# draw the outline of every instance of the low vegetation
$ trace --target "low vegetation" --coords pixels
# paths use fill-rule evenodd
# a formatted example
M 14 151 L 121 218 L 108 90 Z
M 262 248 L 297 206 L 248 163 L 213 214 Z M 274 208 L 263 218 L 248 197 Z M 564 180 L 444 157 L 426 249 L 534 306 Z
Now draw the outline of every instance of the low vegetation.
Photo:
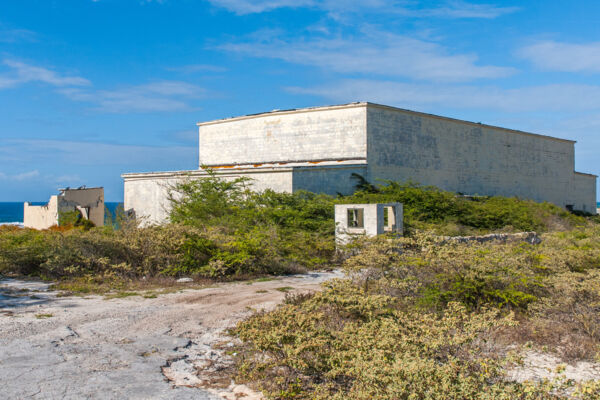
M 232 331 L 243 341 L 236 350 L 237 379 L 258 387 L 271 399 L 507 399 L 600 398 L 600 383 L 576 384 L 565 379 L 533 383 L 508 382 L 504 374 L 508 366 L 518 364 L 522 348 L 554 352 L 566 361 L 600 358 L 600 226 L 596 217 L 574 215 L 550 204 L 499 197 L 468 197 L 410 183 L 385 182 L 377 187 L 358 177 L 358 190 L 351 196 L 329 196 L 303 192 L 292 194 L 250 191 L 245 178 L 225 181 L 212 174 L 205 180 L 184 182 L 173 188 L 171 222 L 165 225 L 140 227 L 121 213 L 105 227 L 94 227 L 73 216 L 65 216 L 62 226 L 42 231 L 0 226 L 0 274 L 40 277 L 57 281 L 56 287 L 66 293 L 104 293 L 108 298 L 141 295 L 149 298 L 178 288 L 176 277 L 194 276 L 194 285 L 207 285 L 216 280 L 247 279 L 249 283 L 266 280 L 272 276 L 321 268 L 343 267 L 349 277 L 325 284 L 322 293 L 296 293 L 289 287 L 275 288 L 286 294 L 286 303 L 272 312 L 255 314 Z M 400 201 L 404 206 L 405 238 L 384 237 L 355 243 L 344 261 L 335 251 L 333 210 L 336 203 L 367 203 Z M 530 231 L 544 232 L 542 245 L 515 242 L 457 243 L 445 241 L 440 236 L 499 232 Z
M 171 223 L 161 226 L 139 227 L 122 213 L 105 227 L 92 227 L 87 220 L 83 222 L 71 215 L 65 215 L 62 226 L 43 231 L 38 231 L 6 226 L 0 227 L 0 273 L 35 276 L 50 279 L 81 278 L 101 282 L 162 276 L 177 277 L 183 275 L 211 279 L 247 278 L 252 276 L 283 274 L 335 265 L 333 206 L 337 203 L 398 201 L 404 204 L 405 222 L 408 234 L 426 231 L 442 234 L 481 233 L 497 230 L 509 231 L 522 230 L 544 231 L 568 228 L 585 222 L 584 217 L 578 217 L 549 204 L 498 197 L 472 199 L 429 187 L 391 182 L 376 187 L 363 181 L 354 195 L 335 197 L 304 192 L 291 194 L 268 191 L 257 193 L 249 190 L 249 182 L 245 177 L 226 182 L 212 174 L 208 179 L 186 181 L 173 188 Z
M 328 282 L 321 293 L 288 297 L 286 304 L 271 313 L 260 313 L 238 325 L 234 332 L 245 344 L 238 349 L 238 380 L 254 383 L 271 399 L 509 399 L 600 398 L 600 386 L 594 382 L 578 385 L 565 379 L 538 383 L 514 383 L 504 378 L 505 367 L 518 361 L 518 348 L 557 352 L 565 360 L 597 359 L 600 347 L 600 227 L 588 225 L 571 231 L 546 234 L 541 245 L 532 245 L 521 242 L 501 243 L 442 244 L 434 237 L 422 234 L 403 239 L 382 238 L 360 244 L 361 251 L 343 263 L 349 279 Z M 510 344 L 515 351 L 507 355 Z
M 537 203 L 533 201 L 497 196 L 465 196 L 441 190 L 431 186 L 422 186 L 412 182 L 403 183 L 388 181 L 376 186 L 369 184 L 357 176 L 360 190 L 352 196 L 347 196 L 338 201 L 345 203 L 372 203 L 401 202 L 404 207 L 404 222 L 408 232 L 427 231 L 442 235 L 455 236 L 487 233 L 491 231 L 513 232 L 518 231 L 535 231 L 540 232 L 569 229 L 585 222 L 585 219 L 550 203 Z

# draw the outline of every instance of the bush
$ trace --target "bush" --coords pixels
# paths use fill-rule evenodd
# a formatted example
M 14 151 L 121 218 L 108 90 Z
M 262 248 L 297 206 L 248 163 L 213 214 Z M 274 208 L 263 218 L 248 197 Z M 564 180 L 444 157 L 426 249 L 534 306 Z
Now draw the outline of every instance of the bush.
M 372 203 L 399 202 L 404 205 L 405 227 L 410 231 L 417 229 L 434 231 L 439 234 L 457 235 L 479 233 L 502 229 L 512 231 L 534 231 L 543 232 L 559 228 L 566 229 L 586 223 L 586 219 L 572 214 L 550 203 L 537 203 L 533 201 L 514 198 L 485 196 L 475 197 L 462 196 L 451 192 L 444 191 L 432 186 L 421 186 L 413 182 L 402 183 L 390 181 L 386 181 L 374 189 L 358 191 L 353 195 L 339 200 L 344 203 Z
M 533 346 L 542 351 L 553 351 L 568 359 L 595 359 L 600 345 L 600 227 L 594 225 L 569 231 L 544 234 L 542 244 L 534 246 L 523 242 L 445 243 L 432 236 L 417 234 L 412 238 L 394 239 L 381 237 L 355 244 L 361 251 L 344 262 L 348 279 L 325 283 L 323 293 L 289 298 L 284 305 L 270 313 L 259 313 L 238 325 L 234 333 L 245 342 L 238 350 L 238 379 L 257 384 L 270 399 L 523 399 L 600 398 L 600 384 L 594 382 L 580 385 L 565 381 L 520 384 L 505 381 L 503 369 L 509 361 L 504 358 L 505 349 L 519 344 Z M 493 351 L 503 343 L 503 351 Z

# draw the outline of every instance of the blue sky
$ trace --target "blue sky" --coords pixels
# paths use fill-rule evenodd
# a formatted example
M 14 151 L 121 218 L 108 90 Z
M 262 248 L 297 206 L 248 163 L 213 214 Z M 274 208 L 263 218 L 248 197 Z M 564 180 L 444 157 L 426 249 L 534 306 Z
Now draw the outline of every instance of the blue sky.
M 576 170 L 600 175 L 600 2 L 593 0 L 566 1 L 556 0 L 482 2 L 454 0 L 425 1 L 341 0 L 71 0 L 2 1 L 0 12 L 0 201 L 43 201 L 62 186 L 104 186 L 108 201 L 122 201 L 122 172 L 193 169 L 197 167 L 197 139 L 196 122 L 270 110 L 361 101 L 374 102 L 576 140 Z

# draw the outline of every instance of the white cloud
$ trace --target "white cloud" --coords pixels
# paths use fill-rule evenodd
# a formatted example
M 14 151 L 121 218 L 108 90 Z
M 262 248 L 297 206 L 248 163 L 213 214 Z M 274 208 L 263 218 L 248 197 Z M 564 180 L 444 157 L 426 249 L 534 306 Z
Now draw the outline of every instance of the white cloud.
M 15 181 L 23 181 L 30 180 L 36 178 L 40 176 L 40 174 L 38 170 L 31 170 L 33 171 L 24 172 L 13 175 L 11 175 L 0 172 L 0 179 L 4 180 Z
M 490 4 L 473 4 L 462 1 L 450 1 L 445 5 L 438 8 L 433 8 L 421 10 L 416 10 L 412 11 L 412 16 L 433 16 L 447 18 L 474 18 L 491 19 L 518 11 L 519 7 L 500 7 Z
M 224 8 L 230 11 L 240 15 L 255 13 L 259 13 L 275 9 L 287 7 L 299 8 L 300 7 L 314 6 L 316 2 L 312 0 L 233 0 L 209 0 L 213 5 Z
M 600 42 L 593 42 L 580 44 L 572 43 L 565 43 L 553 41 L 541 41 L 525 47 L 518 51 L 519 56 L 530 61 L 539 68 L 549 70 L 572 72 L 585 72 L 600 73 Z
M 438 7 L 428 8 L 415 8 L 405 7 L 407 2 L 382 0 L 365 0 L 361 1 L 351 0 L 209 0 L 213 5 L 223 8 L 240 15 L 266 12 L 281 8 L 311 8 L 323 10 L 329 12 L 333 17 L 340 14 L 355 13 L 370 11 L 405 15 L 415 17 L 469 18 L 484 18 L 489 19 L 517 11 L 518 7 L 500 7 L 490 4 L 474 4 L 459 0 L 442 2 Z
M 425 106 L 440 106 L 449 108 L 480 109 L 498 110 L 512 112 L 551 111 L 557 111 L 561 112 L 589 110 L 600 110 L 600 86 L 590 85 L 557 84 L 507 89 L 491 86 L 457 86 L 403 83 L 388 81 L 362 80 L 346 80 L 330 85 L 308 88 L 291 87 L 287 89 L 294 93 L 316 95 L 337 102 L 368 101 L 399 106 L 406 108 L 417 108 Z
M 190 65 L 186 65 L 177 67 L 173 67 L 167 68 L 167 70 L 177 72 L 189 74 L 193 73 L 204 72 L 224 72 L 228 69 L 220 66 L 204 64 L 192 64 Z
M 96 105 L 95 110 L 110 113 L 145 112 L 156 112 L 179 111 L 192 109 L 187 100 L 200 97 L 205 94 L 205 90 L 195 85 L 179 81 L 159 81 L 157 82 L 113 90 L 88 91 L 77 88 L 66 88 L 58 91 L 72 100 L 91 103 Z
M 280 59 L 292 63 L 315 66 L 327 70 L 344 73 L 378 74 L 385 76 L 398 76 L 437 81 L 463 81 L 481 78 L 493 78 L 509 76 L 515 72 L 514 68 L 494 66 L 476 65 L 477 56 L 473 54 L 449 55 L 447 50 L 438 44 L 390 33 L 369 31 L 364 33 L 361 37 L 352 39 L 338 38 L 319 38 L 308 40 L 287 41 L 270 39 L 241 43 L 231 43 L 220 46 L 223 50 L 240 53 L 251 56 Z
M 19 61 L 8 58 L 3 60 L 2 64 L 9 68 L 8 72 L 0 76 L 0 89 L 17 86 L 21 84 L 33 82 L 40 82 L 59 87 L 72 86 L 82 86 L 91 85 L 90 81 L 84 78 L 76 76 L 63 76 L 47 68 L 35 66 Z
M 7 27 L 0 23 L 0 42 L 9 43 L 28 42 L 35 41 L 36 35 L 33 31 L 28 30 L 24 29 L 16 29 Z

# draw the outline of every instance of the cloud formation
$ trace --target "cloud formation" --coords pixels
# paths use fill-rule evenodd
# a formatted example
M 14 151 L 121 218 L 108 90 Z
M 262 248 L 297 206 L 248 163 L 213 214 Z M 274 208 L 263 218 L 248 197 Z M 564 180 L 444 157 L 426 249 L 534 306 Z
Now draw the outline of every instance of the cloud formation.
M 215 65 L 203 64 L 191 64 L 189 65 L 185 65 L 177 67 L 173 67 L 167 68 L 167 70 L 175 72 L 190 74 L 192 73 L 207 72 L 223 72 L 227 71 L 227 68 Z
M 182 111 L 193 109 L 186 100 L 202 97 L 205 93 L 204 89 L 195 85 L 179 81 L 160 81 L 151 83 L 112 90 L 89 91 L 78 88 L 66 88 L 58 91 L 73 101 L 80 101 L 95 104 L 95 110 L 109 113 L 154 112 Z
M 90 80 L 77 76 L 67 76 L 61 75 L 47 68 L 32 65 L 24 62 L 9 58 L 5 58 L 1 64 L 8 68 L 8 71 L 0 75 L 0 89 L 14 87 L 22 84 L 34 82 L 40 82 L 59 87 L 72 86 L 86 86 L 91 84 Z
M 600 86 L 592 85 L 556 84 L 524 87 L 513 89 L 508 89 L 492 86 L 457 86 L 405 83 L 389 81 L 363 80 L 346 80 L 329 85 L 305 88 L 295 87 L 287 88 L 292 93 L 316 95 L 337 102 L 369 101 L 393 105 L 405 108 L 417 108 L 425 106 L 437 106 L 470 109 L 480 109 L 499 110 L 511 112 L 600 110 Z
M 12 175 L 7 174 L 0 172 L 0 180 L 17 181 L 23 181 L 30 180 L 36 178 L 40 176 L 40 174 L 38 170 L 31 170 L 33 171 L 24 172 Z
M 530 61 L 540 69 L 569 72 L 579 72 L 600 73 L 600 42 L 580 43 L 582 44 L 551 41 L 541 41 L 520 49 L 517 54 L 521 57 Z
M 9 43 L 28 42 L 35 41 L 36 35 L 33 31 L 28 30 L 24 29 L 16 29 L 7 27 L 0 22 L 0 43 Z
M 467 18 L 482 18 L 489 19 L 494 18 L 517 11 L 519 7 L 502 7 L 491 4 L 474 4 L 458 0 L 441 2 L 437 7 L 427 8 L 406 7 L 406 2 L 379 0 L 365 0 L 361 1 L 349 0 L 208 0 L 214 5 L 240 15 L 266 12 L 281 8 L 312 8 L 326 11 L 333 15 L 372 11 L 373 12 L 382 12 L 415 17 Z
M 296 64 L 309 65 L 336 72 L 370 74 L 436 81 L 465 81 L 474 79 L 506 77 L 516 72 L 513 68 L 497 66 L 478 65 L 476 54 L 449 54 L 447 50 L 438 44 L 391 33 L 369 31 L 356 38 L 314 38 L 302 40 L 289 41 L 266 38 L 268 39 L 248 42 L 223 44 L 220 48 L 226 51 L 239 53 L 250 56 L 279 59 Z

